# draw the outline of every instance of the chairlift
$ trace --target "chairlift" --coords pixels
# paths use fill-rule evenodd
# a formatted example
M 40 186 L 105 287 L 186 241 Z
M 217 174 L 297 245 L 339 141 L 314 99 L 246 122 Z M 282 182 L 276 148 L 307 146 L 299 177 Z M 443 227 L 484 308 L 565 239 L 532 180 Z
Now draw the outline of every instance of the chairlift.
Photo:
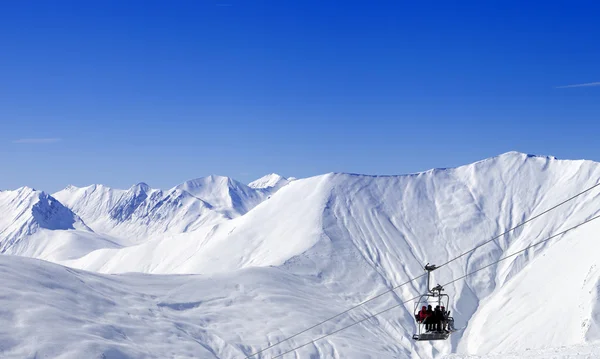
M 415 305 L 414 313 L 417 326 L 417 333 L 413 334 L 414 341 L 425 341 L 446 340 L 454 330 L 454 319 L 450 315 L 450 311 L 443 313 L 443 319 L 438 328 L 438 321 L 432 323 L 426 319 L 422 321 L 419 315 L 422 306 L 428 307 L 430 305 L 433 307 L 438 306 L 448 309 L 450 300 L 448 295 L 443 293 L 444 289 L 440 284 L 430 289 L 430 280 L 431 272 L 439 268 L 434 265 L 429 265 L 429 263 L 424 267 L 427 274 L 427 292 L 421 295 Z M 429 323 L 430 329 L 426 328 Z

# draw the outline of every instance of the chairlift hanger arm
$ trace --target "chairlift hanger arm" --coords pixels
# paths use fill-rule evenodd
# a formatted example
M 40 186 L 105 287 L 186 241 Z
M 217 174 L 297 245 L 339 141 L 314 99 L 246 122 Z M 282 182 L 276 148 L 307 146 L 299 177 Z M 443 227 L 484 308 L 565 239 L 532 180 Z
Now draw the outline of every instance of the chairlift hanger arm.
M 434 264 L 430 265 L 428 262 L 425 266 L 425 270 L 428 272 L 434 271 L 435 270 L 439 268 L 439 267 Z

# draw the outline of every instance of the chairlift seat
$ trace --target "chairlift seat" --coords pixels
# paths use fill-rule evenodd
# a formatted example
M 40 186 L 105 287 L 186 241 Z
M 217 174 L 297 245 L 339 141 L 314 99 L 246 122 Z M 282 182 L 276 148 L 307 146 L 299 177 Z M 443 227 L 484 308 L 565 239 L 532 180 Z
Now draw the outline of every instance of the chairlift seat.
M 443 331 L 445 332 L 428 332 L 424 333 L 416 334 L 413 335 L 413 339 L 417 341 L 425 341 L 442 340 L 447 340 L 450 334 L 451 333 Z

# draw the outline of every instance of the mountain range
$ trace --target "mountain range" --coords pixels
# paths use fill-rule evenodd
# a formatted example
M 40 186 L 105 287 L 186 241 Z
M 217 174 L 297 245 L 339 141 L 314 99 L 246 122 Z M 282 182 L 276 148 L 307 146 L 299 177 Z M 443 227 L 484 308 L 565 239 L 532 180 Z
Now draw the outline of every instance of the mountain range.
M 96 185 L 81 188 L 70 186 L 52 195 L 26 187 L 0 192 L 0 264 L 6 293 L 0 300 L 2 328 L 18 323 L 15 330 L 0 333 L 0 352 L 7 357 L 112 358 L 161 358 L 170 357 L 243 358 L 421 274 L 426 263 L 444 263 L 599 182 L 600 163 L 583 160 L 567 160 L 511 152 L 464 166 L 396 176 L 377 176 L 337 173 L 298 179 L 271 174 L 246 185 L 227 177 L 213 176 L 187 181 L 168 190 L 154 189 L 141 182 L 125 190 Z M 600 348 L 600 267 L 598 234 L 600 223 L 592 222 L 446 286 L 458 331 L 445 342 L 413 342 L 415 303 L 401 303 L 426 290 L 424 280 L 413 281 L 386 295 L 260 354 L 257 358 L 270 358 L 393 305 L 399 307 L 283 356 L 287 358 L 411 358 L 489 356 L 517 353 L 547 353 L 548 348 Z M 446 283 L 600 214 L 600 188 L 596 188 L 433 272 L 435 283 Z M 31 298 L 33 306 L 22 306 L 25 297 Z

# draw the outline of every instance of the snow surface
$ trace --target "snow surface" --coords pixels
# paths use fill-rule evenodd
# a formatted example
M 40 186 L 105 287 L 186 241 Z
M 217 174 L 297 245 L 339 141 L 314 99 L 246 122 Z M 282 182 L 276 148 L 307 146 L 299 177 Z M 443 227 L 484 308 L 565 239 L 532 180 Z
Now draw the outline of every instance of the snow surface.
M 286 178 L 274 173 L 270 174 L 262 177 L 248 184 L 249 187 L 256 189 L 277 190 L 291 182 L 295 178 Z
M 47 259 L 70 267 L 105 273 L 139 272 L 156 274 L 95 274 L 25 258 L 0 256 L 0 264 L 9 294 L 0 298 L 0 328 L 12 330 L 0 333 L 0 352 L 9 357 L 104 357 L 129 358 L 164 357 L 239 358 L 265 347 L 422 273 L 423 263 L 443 263 L 600 181 L 600 164 L 589 161 L 567 161 L 512 152 L 455 169 L 438 169 L 406 176 L 370 176 L 346 174 L 331 174 L 292 181 L 267 194 L 272 176 L 249 187 L 218 175 L 187 182 L 169 191 L 154 190 L 142 184 L 125 191 L 96 186 L 65 189 L 54 196 L 83 219 L 94 239 L 97 245 L 45 250 L 17 254 Z M 598 353 L 600 334 L 600 264 L 598 236 L 600 221 L 596 221 L 446 287 L 453 301 L 449 307 L 460 330 L 445 342 L 413 342 L 410 338 L 415 329 L 412 302 L 285 356 L 289 358 L 413 358 L 482 356 L 493 358 L 514 355 L 571 355 L 581 350 L 583 356 Z M 445 283 L 600 213 L 600 189 L 596 189 L 435 272 L 434 283 Z M 267 359 L 367 315 L 410 299 L 423 290 L 425 283 L 415 282 L 257 356 Z M 17 241 L 42 249 L 78 230 L 58 227 L 51 239 L 21 231 Z M 26 214 L 36 200 L 19 202 L 0 197 L 0 208 Z M 39 305 L 23 306 L 22 293 L 31 293 Z M 153 210 L 163 201 L 175 204 L 163 212 Z M 164 199 L 182 196 L 179 202 Z M 1 231 L 0 242 L 7 243 Z
M 594 342 L 596 343 L 583 344 L 564 347 L 547 348 L 535 350 L 527 349 L 524 351 L 499 354 L 477 355 L 469 355 L 451 354 L 443 358 L 448 359 L 519 359 L 523 358 L 530 359 L 593 359 L 600 358 L 600 342 Z

